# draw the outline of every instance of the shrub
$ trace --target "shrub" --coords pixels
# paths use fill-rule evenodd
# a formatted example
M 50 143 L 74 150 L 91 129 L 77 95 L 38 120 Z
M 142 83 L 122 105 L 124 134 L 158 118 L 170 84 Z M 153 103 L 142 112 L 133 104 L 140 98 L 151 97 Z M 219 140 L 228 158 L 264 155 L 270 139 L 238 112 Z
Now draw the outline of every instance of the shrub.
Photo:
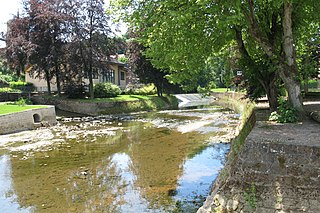
M 29 99 L 19 98 L 18 100 L 12 103 L 9 103 L 9 105 L 16 105 L 20 106 L 31 105 L 33 104 L 31 100 Z
M 10 88 L 18 90 L 30 92 L 35 90 L 35 88 L 33 84 L 28 82 L 23 82 L 20 81 L 16 82 L 10 82 Z
M 298 121 L 297 111 L 289 104 L 289 102 L 282 97 L 280 97 L 279 96 L 278 101 L 279 106 L 277 107 L 277 111 L 271 113 L 270 117 L 269 118 L 270 121 L 275 121 L 281 123 L 293 123 Z
M 94 85 L 94 96 L 97 98 L 108 98 L 115 97 L 121 94 L 122 91 L 121 90 L 117 85 L 107 82 L 108 83 L 98 83 Z
M 85 98 L 86 96 L 86 94 L 85 85 L 81 83 L 81 84 L 73 82 L 69 82 L 68 84 L 64 85 L 64 89 L 63 90 L 66 96 L 71 99 L 78 99 Z
M 10 82 L 15 80 L 13 76 L 9 75 L 0 74 L 0 80 L 8 82 Z
M 21 92 L 21 90 L 14 89 L 7 87 L 3 88 L 0 88 L 0 93 L 17 92 Z

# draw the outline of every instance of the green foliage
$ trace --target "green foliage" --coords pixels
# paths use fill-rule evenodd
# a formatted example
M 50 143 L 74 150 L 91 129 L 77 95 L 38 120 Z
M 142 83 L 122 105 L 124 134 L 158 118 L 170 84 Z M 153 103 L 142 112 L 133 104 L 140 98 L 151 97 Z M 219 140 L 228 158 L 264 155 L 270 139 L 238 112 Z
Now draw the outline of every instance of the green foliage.
M 12 103 L 9 103 L 9 105 L 16 105 L 20 106 L 31 105 L 33 104 L 31 100 L 22 98 L 19 98 L 18 100 Z
M 4 81 L 9 82 L 16 80 L 15 79 L 12 75 L 2 74 L 0 72 L 0 81 Z
M 282 97 L 279 97 L 278 99 L 278 103 L 279 105 L 277 109 L 277 111 L 271 113 L 270 117 L 269 118 L 270 121 L 275 121 L 281 123 L 293 123 L 298 121 L 297 111 L 289 104 L 289 102 Z
M 254 184 L 252 184 L 250 188 L 244 192 L 244 197 L 247 203 L 252 209 L 256 209 L 257 203 L 256 193 L 256 189 Z
M 6 87 L 4 88 L 0 88 L 0 93 L 4 93 L 15 92 L 21 92 L 21 90 L 9 88 L 10 87 Z
M 311 88 L 318 88 L 318 81 L 314 79 L 310 79 L 312 80 L 308 80 L 308 87 Z
M 94 96 L 97 98 L 108 98 L 115 97 L 121 94 L 122 91 L 121 90 L 118 86 L 109 82 L 105 83 L 98 83 L 94 85 Z
M 118 62 L 126 63 L 124 64 L 128 63 L 128 58 L 124 57 L 120 57 L 118 60 L 120 61 Z
M 74 82 L 71 82 L 64 86 L 64 92 L 67 97 L 73 99 L 77 99 L 86 97 L 86 95 L 85 86 L 82 84 L 78 84 Z
M 131 28 L 139 31 L 137 38 L 140 44 L 148 48 L 145 52 L 145 55 L 157 69 L 167 71 L 171 81 L 178 83 L 185 81 L 192 84 L 200 77 L 199 72 L 205 68 L 207 60 L 226 50 L 230 50 L 230 55 L 235 55 L 238 50 L 237 46 L 236 29 L 241 34 L 246 51 L 240 55 L 246 54 L 253 59 L 242 66 L 246 78 L 250 78 L 248 82 L 252 85 L 252 96 L 257 97 L 268 92 L 267 86 L 271 83 L 273 89 L 278 77 L 286 78 L 282 75 L 278 72 L 287 66 L 283 61 L 284 54 L 289 59 L 290 55 L 283 49 L 285 43 L 289 49 L 301 48 L 309 39 L 314 40 L 316 36 L 312 35 L 315 31 L 319 33 L 319 13 L 315 8 L 320 8 L 320 1 L 308 0 L 285 1 L 281 0 L 273 1 L 262 0 L 256 1 L 240 1 L 226 0 L 213 3 L 209 1 L 182 1 L 168 0 L 164 1 L 132 0 L 111 0 L 111 7 L 114 13 L 125 20 Z M 288 11 L 293 8 L 291 22 L 295 23 L 292 28 L 294 40 L 299 41 L 299 45 L 295 44 L 295 48 L 290 42 L 283 42 L 285 20 L 283 16 L 284 10 Z M 295 95 L 290 93 L 290 100 L 294 100 Z M 295 70 L 292 70 L 292 76 L 296 76 Z M 222 83 L 230 83 L 230 79 Z M 299 103 L 296 107 L 301 110 Z M 297 99 L 295 103 L 301 102 Z
M 20 81 L 16 82 L 10 82 L 10 88 L 13 89 L 24 91 L 26 91 L 30 92 L 35 90 L 35 88 L 33 84 L 28 82 L 23 82 Z
M 204 96 L 209 96 L 212 91 L 216 88 L 218 87 L 216 86 L 215 82 L 209 82 L 207 86 L 208 87 L 204 87 L 198 86 L 197 91 L 199 93 L 203 95 Z
M 18 80 L 18 78 L 6 65 L 5 66 L 1 60 L 0 62 L 0 80 L 3 80 L 7 82 L 16 81 Z

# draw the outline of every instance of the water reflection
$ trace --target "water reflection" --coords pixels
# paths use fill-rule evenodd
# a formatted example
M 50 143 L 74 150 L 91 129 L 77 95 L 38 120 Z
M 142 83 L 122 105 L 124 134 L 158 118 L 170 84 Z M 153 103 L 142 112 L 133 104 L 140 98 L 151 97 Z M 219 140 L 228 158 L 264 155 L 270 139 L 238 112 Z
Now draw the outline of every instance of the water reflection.
M 23 212 L 28 212 L 32 210 L 32 208 L 31 207 L 27 208 L 21 208 L 18 202 L 16 201 L 17 197 L 13 190 L 14 190 L 12 186 L 11 170 L 11 166 L 10 157 L 7 155 L 2 155 L 4 156 L 0 156 L 0 186 L 0 206 L 1 212 L 18 212 L 16 211 Z
M 166 212 L 170 211 L 193 212 L 203 202 L 212 182 L 223 165 L 225 154 L 229 149 L 229 144 L 218 144 L 207 147 L 207 142 L 213 134 L 219 134 L 219 130 L 214 123 L 213 117 L 222 117 L 221 111 L 214 109 L 212 113 L 217 115 L 210 115 L 210 119 L 204 118 L 208 113 L 201 111 L 201 115 L 191 111 L 179 111 L 175 113 L 171 112 L 152 114 L 152 118 L 148 118 L 147 114 L 139 115 L 136 121 L 121 122 L 121 129 L 118 122 L 95 125 L 72 124 L 64 127 L 67 131 L 52 132 L 54 136 L 51 140 L 61 141 L 52 145 L 50 149 L 17 151 L 0 157 L 0 169 L 5 173 L 0 175 L 1 212 Z M 207 131 L 178 131 L 178 127 L 187 123 L 200 121 L 209 119 L 211 123 L 201 127 L 211 129 Z M 234 125 L 234 115 L 227 111 L 225 118 L 232 117 L 228 123 Z M 157 125 L 152 121 L 160 119 L 166 127 Z M 139 119 L 144 118 L 143 123 Z

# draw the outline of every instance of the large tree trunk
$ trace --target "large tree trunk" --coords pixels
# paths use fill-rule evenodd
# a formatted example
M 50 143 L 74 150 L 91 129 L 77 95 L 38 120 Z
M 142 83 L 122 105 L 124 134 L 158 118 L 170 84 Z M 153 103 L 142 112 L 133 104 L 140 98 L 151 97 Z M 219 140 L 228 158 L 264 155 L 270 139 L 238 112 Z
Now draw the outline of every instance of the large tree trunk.
M 47 87 L 48 91 L 47 89 L 48 95 L 51 95 L 51 84 L 50 79 L 51 81 L 49 72 L 46 68 L 45 73 L 45 77 L 47 85 Z
M 284 38 L 283 43 L 284 55 L 285 61 L 279 64 L 280 71 L 279 73 L 282 80 L 283 80 L 288 93 L 289 99 L 290 104 L 302 115 L 304 114 L 303 104 L 302 100 L 300 84 L 296 79 L 298 75 L 298 71 L 297 67 L 295 54 L 293 37 L 292 28 L 292 16 L 293 6 L 291 0 L 286 0 L 284 3 L 284 10 L 283 23 L 282 21 L 283 26 Z
M 55 66 L 56 82 L 57 86 L 58 96 L 61 96 L 61 82 L 60 75 L 60 71 L 56 62 Z
M 270 83 L 266 91 L 269 104 L 270 110 L 271 112 L 272 110 L 272 112 L 277 110 L 278 104 L 278 94 L 279 96 L 278 90 L 275 84 Z
M 278 99 L 278 90 L 276 84 L 277 76 L 274 72 L 267 77 L 269 78 L 264 78 L 264 74 L 260 74 L 261 76 L 262 77 L 258 78 L 260 84 L 261 84 L 265 91 L 267 95 L 268 100 L 270 109 L 272 111 L 276 111 L 278 106 L 277 97 Z M 237 29 L 235 29 L 236 35 L 236 39 L 238 46 L 239 49 L 242 55 L 242 57 L 244 57 L 246 61 L 248 66 L 253 67 L 258 67 L 250 56 L 246 48 L 242 37 L 241 30 Z M 257 70 L 257 75 L 259 72 L 259 70 Z
M 269 103 L 270 111 L 276 111 L 278 106 L 278 100 L 277 100 L 279 95 L 279 91 L 276 84 L 277 76 L 274 74 L 273 73 L 270 77 L 270 79 L 259 79 L 260 84 L 262 85 L 267 95 L 268 103 Z
M 93 77 L 92 68 L 93 67 L 89 68 L 88 74 L 89 80 L 89 90 L 90 98 L 93 99 L 94 99 L 94 92 L 93 81 Z

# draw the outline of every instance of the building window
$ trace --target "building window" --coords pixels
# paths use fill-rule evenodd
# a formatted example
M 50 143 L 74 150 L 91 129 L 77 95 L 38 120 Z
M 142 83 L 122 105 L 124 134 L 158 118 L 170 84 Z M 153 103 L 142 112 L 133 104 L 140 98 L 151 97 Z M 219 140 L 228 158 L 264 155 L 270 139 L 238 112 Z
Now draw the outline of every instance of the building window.
M 115 71 L 113 70 L 105 70 L 103 73 L 103 82 L 108 82 L 115 83 Z
M 121 71 L 120 74 L 120 80 L 124 81 L 125 79 L 125 72 Z
M 97 69 L 93 69 L 92 78 L 94 79 L 98 79 L 98 70 Z M 84 71 L 84 78 L 89 79 L 89 76 L 88 71 Z

